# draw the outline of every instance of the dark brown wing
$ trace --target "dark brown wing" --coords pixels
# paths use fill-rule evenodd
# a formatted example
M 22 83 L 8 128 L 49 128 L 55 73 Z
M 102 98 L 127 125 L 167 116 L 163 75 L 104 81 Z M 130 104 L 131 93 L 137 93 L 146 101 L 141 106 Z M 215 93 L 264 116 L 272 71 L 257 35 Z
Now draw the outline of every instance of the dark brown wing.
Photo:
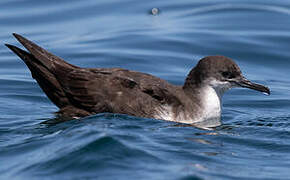
M 59 80 L 68 98 L 75 107 L 86 110 L 91 113 L 97 113 L 106 112 L 126 114 L 145 117 L 152 117 L 156 109 L 155 108 L 163 104 L 170 104 L 173 102 L 179 102 L 172 92 L 167 90 L 168 86 L 174 87 L 165 81 L 151 75 L 122 69 L 112 68 L 114 69 L 75 69 L 64 76 L 60 76 Z
M 11 49 L 19 56 L 23 59 L 31 71 L 33 76 L 47 95 L 60 109 L 60 113 L 71 116 L 84 116 L 97 113 L 106 112 L 119 113 L 145 117 L 152 117 L 155 111 L 155 108 L 164 104 L 168 104 L 179 105 L 180 103 L 176 95 L 179 88 L 172 85 L 165 81 L 151 75 L 117 68 L 105 69 L 94 69 L 80 68 L 70 64 L 40 47 L 34 43 L 19 35 L 13 34 L 23 45 L 29 52 L 24 51 L 12 45 L 6 45 Z

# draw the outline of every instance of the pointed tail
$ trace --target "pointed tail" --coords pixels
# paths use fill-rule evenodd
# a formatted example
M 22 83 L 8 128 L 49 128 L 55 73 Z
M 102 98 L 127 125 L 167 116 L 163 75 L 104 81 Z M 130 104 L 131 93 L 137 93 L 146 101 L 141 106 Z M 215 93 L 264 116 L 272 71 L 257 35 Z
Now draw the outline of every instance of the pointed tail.
M 33 78 L 36 80 L 42 89 L 53 103 L 57 105 L 60 108 L 64 107 L 69 104 L 68 100 L 65 93 L 62 88 L 61 85 L 57 79 L 57 74 L 59 70 L 64 71 L 61 73 L 65 73 L 77 67 L 66 62 L 60 58 L 48 52 L 42 48 L 38 46 L 32 42 L 17 34 L 13 34 L 17 39 L 29 52 L 27 52 L 15 46 L 8 44 L 4 44 L 23 60 L 30 70 Z

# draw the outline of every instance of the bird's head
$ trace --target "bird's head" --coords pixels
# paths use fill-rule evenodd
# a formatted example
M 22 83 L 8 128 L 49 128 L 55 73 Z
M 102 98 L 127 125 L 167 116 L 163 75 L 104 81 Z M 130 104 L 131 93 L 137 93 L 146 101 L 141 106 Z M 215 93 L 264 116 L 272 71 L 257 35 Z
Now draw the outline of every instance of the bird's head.
M 246 79 L 243 75 L 240 69 L 236 63 L 231 59 L 224 56 L 208 56 L 201 59 L 198 63 L 191 71 L 187 77 L 184 86 L 185 89 L 193 87 L 204 86 L 208 85 L 212 87 L 216 90 L 222 93 L 229 89 L 233 87 L 240 87 L 247 88 L 262 92 L 269 95 L 270 91 L 268 87 L 258 84 L 252 82 Z

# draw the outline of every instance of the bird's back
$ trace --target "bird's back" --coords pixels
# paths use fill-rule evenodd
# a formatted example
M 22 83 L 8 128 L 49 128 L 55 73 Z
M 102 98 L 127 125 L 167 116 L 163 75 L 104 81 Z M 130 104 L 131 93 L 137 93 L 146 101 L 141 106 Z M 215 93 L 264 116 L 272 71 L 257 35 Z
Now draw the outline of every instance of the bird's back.
M 59 113 L 69 116 L 85 116 L 105 112 L 126 114 L 143 117 L 154 118 L 156 113 L 156 108 L 160 107 L 165 104 L 178 106 L 180 102 L 176 95 L 178 91 L 182 91 L 182 87 L 171 85 L 166 81 L 151 75 L 144 73 L 117 68 L 81 68 L 70 64 L 43 49 L 32 42 L 19 35 L 13 34 L 24 46 L 29 52 L 23 50 L 11 45 L 6 45 L 24 61 L 31 71 L 33 77 L 38 82 L 40 86 L 53 103 L 57 105 L 60 109 Z

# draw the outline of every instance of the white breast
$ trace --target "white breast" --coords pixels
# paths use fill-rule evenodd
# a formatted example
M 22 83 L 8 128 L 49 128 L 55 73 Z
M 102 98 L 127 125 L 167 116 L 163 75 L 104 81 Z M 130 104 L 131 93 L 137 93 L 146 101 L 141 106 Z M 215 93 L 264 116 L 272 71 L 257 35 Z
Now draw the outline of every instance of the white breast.
M 173 112 L 173 108 L 171 106 L 167 105 L 158 108 L 157 111 L 156 115 L 154 117 L 157 119 L 164 119 L 164 120 L 177 122 L 189 124 L 193 124 L 200 127 L 213 127 L 218 126 L 221 124 L 220 120 L 222 108 L 222 104 L 221 99 L 223 94 L 226 89 L 218 89 L 211 87 L 213 86 L 208 85 L 201 88 L 199 94 L 201 102 L 200 104 L 202 105 L 196 113 L 190 116 L 191 112 L 178 112 L 180 113 L 176 116 Z
M 210 86 L 207 86 L 202 89 L 202 91 L 201 98 L 203 107 L 202 108 L 203 119 L 209 119 L 216 118 L 220 118 L 221 114 L 222 106 L 221 100 L 222 96 L 223 95 L 218 93 L 221 91 L 216 91 L 214 88 Z

